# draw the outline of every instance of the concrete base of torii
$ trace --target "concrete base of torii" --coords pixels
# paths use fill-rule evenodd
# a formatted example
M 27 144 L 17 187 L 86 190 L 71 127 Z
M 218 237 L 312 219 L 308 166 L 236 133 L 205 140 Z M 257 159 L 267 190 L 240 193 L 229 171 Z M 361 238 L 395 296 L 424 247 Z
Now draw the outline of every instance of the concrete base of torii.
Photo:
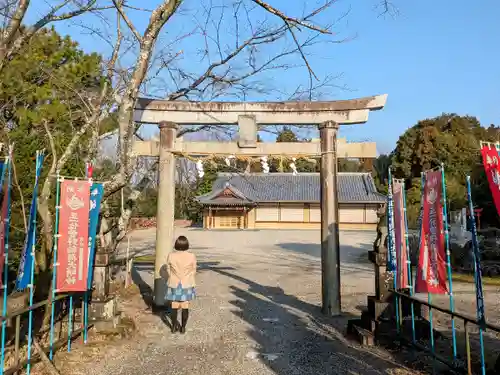
M 313 102 L 223 103 L 211 102 L 191 102 L 139 99 L 135 106 L 134 119 L 137 123 L 160 124 L 160 142 L 136 142 L 134 149 L 135 155 L 159 156 L 159 175 L 154 293 L 154 304 L 160 309 L 166 307 L 164 270 L 168 254 L 172 251 L 174 240 L 175 154 L 206 155 L 215 154 L 222 155 L 241 154 L 246 156 L 293 155 L 321 157 L 321 205 L 322 225 L 321 235 L 322 257 L 322 311 L 328 315 L 337 315 L 341 313 L 340 298 L 340 273 L 338 229 L 338 205 L 336 188 L 337 166 L 337 157 L 376 158 L 375 145 L 345 145 L 341 155 L 338 155 L 336 135 L 339 125 L 359 124 L 366 122 L 370 111 L 383 109 L 387 98 L 386 94 L 365 98 L 341 101 Z M 257 142 L 258 125 L 269 125 L 271 124 L 320 125 L 320 144 L 315 143 L 283 144 Z M 177 126 L 210 125 L 239 125 L 239 138 L 237 142 L 226 143 L 192 142 L 176 142 Z

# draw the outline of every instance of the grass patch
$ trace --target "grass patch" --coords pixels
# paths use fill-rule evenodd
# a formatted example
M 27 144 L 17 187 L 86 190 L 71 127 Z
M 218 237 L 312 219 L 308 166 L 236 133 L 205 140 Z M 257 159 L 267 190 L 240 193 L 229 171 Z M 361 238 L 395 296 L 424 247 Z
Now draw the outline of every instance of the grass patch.
M 146 255 L 142 256 L 136 257 L 134 259 L 134 263 L 137 264 L 150 264 L 155 262 L 155 255 Z
M 474 279 L 474 275 L 470 274 L 453 273 L 452 277 L 453 281 L 468 283 L 475 283 Z M 483 285 L 487 285 L 500 286 L 500 277 L 492 277 L 484 276 L 483 275 L 482 280 Z

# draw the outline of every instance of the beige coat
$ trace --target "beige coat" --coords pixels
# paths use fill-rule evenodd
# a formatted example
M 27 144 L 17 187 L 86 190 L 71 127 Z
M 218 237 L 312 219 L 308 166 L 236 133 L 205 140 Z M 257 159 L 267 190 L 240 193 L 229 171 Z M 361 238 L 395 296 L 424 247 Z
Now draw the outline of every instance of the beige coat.
M 195 277 L 197 266 L 196 256 L 192 253 L 187 251 L 172 251 L 167 258 L 167 271 L 168 277 L 167 286 L 173 288 L 177 287 L 180 282 L 184 289 L 185 288 L 195 287 Z

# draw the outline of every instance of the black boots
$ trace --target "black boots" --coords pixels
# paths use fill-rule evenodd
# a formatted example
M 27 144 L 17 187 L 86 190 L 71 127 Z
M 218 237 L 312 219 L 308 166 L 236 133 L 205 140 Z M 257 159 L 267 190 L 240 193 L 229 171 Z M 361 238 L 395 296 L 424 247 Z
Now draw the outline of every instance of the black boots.
M 186 327 L 189 316 L 189 310 L 187 309 L 183 309 L 182 312 L 182 324 L 180 330 L 180 331 L 183 335 L 186 331 Z
M 172 309 L 171 318 L 171 331 L 172 333 L 176 333 L 178 331 L 183 334 L 186 332 L 186 327 L 189 316 L 189 310 L 187 309 L 182 309 L 181 317 L 182 321 L 182 323 L 179 327 L 178 318 L 178 313 L 179 309 Z
M 176 333 L 179 325 L 177 317 L 178 315 L 178 309 L 172 309 L 171 314 L 171 331 L 172 333 Z

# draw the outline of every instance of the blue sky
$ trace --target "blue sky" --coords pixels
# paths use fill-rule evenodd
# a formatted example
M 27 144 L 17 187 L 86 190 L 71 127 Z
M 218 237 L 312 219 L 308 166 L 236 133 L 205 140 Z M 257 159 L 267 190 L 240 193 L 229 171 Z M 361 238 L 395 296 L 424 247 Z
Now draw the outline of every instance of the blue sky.
M 500 59 L 499 45 L 500 33 L 500 2 L 492 0 L 471 1 L 461 0 L 392 0 L 398 8 L 398 15 L 379 17 L 375 6 L 378 0 L 350 1 L 339 0 L 335 7 L 322 17 L 323 21 L 338 18 L 346 9 L 351 8 L 349 15 L 338 22 L 336 29 L 340 38 L 356 36 L 353 40 L 340 44 L 320 45 L 310 51 L 309 61 L 318 76 L 341 75 L 336 82 L 340 86 L 346 85 L 349 89 L 332 89 L 323 93 L 322 99 L 345 99 L 385 93 L 389 94 L 386 108 L 379 112 L 372 112 L 368 124 L 342 127 L 341 134 L 351 141 L 376 141 L 380 153 L 390 152 L 401 134 L 419 120 L 439 115 L 443 112 L 452 112 L 477 116 L 483 125 L 500 124 L 500 70 L 498 66 Z M 302 68 L 268 73 L 261 77 L 262 81 L 284 90 L 290 90 L 301 82 L 307 82 L 307 73 Z M 185 20 L 198 14 L 192 10 L 200 3 L 196 0 L 186 0 L 184 5 L 187 12 L 173 19 L 162 36 L 161 43 L 164 47 L 176 37 L 190 30 L 190 23 Z M 109 48 L 95 38 L 82 32 L 81 28 L 68 24 L 58 24 L 58 30 L 73 37 L 87 51 L 109 52 Z M 173 53 L 180 50 L 186 51 L 179 64 L 196 72 L 198 61 L 192 57 L 203 46 L 201 38 L 192 37 L 171 47 Z M 293 15 L 302 13 L 302 1 L 278 0 L 268 0 L 271 4 Z M 130 16 L 141 30 L 148 20 L 143 14 L 135 13 Z M 254 95 L 248 99 L 255 100 L 277 99 L 276 93 L 265 96 Z M 38 8 L 31 11 L 29 20 L 33 20 L 44 9 Z M 146 3 L 152 8 L 159 0 L 151 0 Z M 92 23 L 92 19 L 85 17 L 81 22 Z M 138 4 L 147 2 L 133 1 Z

